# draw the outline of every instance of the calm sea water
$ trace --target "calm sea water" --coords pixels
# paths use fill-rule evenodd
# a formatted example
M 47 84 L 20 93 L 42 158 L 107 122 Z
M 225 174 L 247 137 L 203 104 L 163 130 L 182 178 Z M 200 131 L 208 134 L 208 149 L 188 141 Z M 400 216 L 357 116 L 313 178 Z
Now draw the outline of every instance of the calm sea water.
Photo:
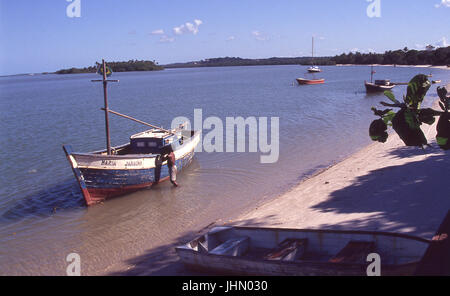
M 224 119 L 230 116 L 280 117 L 280 160 L 273 164 L 260 164 L 260 153 L 197 153 L 193 164 L 178 176 L 180 188 L 173 188 L 166 184 L 107 201 L 102 205 L 86 208 L 70 167 L 61 148 L 62 144 L 71 144 L 76 151 L 86 152 L 105 148 L 104 114 L 100 109 L 103 103 L 101 84 L 89 82 L 99 77 L 93 74 L 0 77 L 0 149 L 0 275 L 64 275 L 67 264 L 65 257 L 72 252 L 77 252 L 82 257 L 82 274 L 100 274 L 119 269 L 127 259 L 138 257 L 146 251 L 164 247 L 185 235 L 196 231 L 215 221 L 223 222 L 287 190 L 306 176 L 347 156 L 370 143 L 367 127 L 374 118 L 370 110 L 370 106 L 377 106 L 383 95 L 365 95 L 363 81 L 370 78 L 370 67 L 323 67 L 324 72 L 315 76 L 326 78 L 326 84 L 315 86 L 297 86 L 293 79 L 304 75 L 305 66 L 260 66 L 186 69 L 172 69 L 155 72 L 115 73 L 113 77 L 121 82 L 109 84 L 109 108 L 146 121 L 168 127 L 175 116 L 193 117 L 194 108 L 203 108 L 203 117 L 214 116 Z M 127 142 L 130 135 L 146 129 L 142 125 L 111 115 L 111 142 L 116 145 Z M 375 77 L 400 82 L 407 81 L 418 73 L 430 74 L 430 69 L 378 67 Z M 449 74 L 444 70 L 432 69 L 433 79 L 441 79 L 448 82 Z M 400 98 L 406 87 L 398 85 L 393 91 Z M 429 94 L 436 94 L 434 85 Z

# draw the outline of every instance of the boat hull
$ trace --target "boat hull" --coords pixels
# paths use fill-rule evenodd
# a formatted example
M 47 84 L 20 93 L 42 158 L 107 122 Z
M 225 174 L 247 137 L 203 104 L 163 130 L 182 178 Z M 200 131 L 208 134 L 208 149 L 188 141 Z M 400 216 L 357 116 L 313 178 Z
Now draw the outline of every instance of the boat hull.
M 309 85 L 322 84 L 326 81 L 323 79 L 308 79 L 298 78 L 296 79 L 299 85 Z
M 220 274 L 285 276 L 342 276 L 366 276 L 369 263 L 365 258 L 369 255 L 364 253 L 362 261 L 354 262 L 342 262 L 329 260 L 350 241 L 374 241 L 375 248 L 374 252 L 380 255 L 381 261 L 381 275 L 409 275 L 413 274 L 430 241 L 422 238 L 401 234 L 381 232 L 302 229 L 261 228 L 253 227 L 217 227 L 206 234 L 176 248 L 177 253 L 181 260 L 187 267 L 202 270 L 212 270 Z M 305 256 L 299 259 L 290 260 L 280 259 L 276 260 L 266 259 L 262 256 L 287 239 L 307 239 L 306 251 Z M 249 238 L 247 251 L 240 250 L 239 254 L 235 253 L 224 255 L 215 253 L 222 243 L 233 237 Z
M 371 93 L 379 92 L 383 92 L 387 90 L 390 90 L 396 86 L 394 85 L 378 85 L 373 83 L 365 82 L 365 84 L 366 92 Z
M 169 179 L 169 169 L 166 161 L 160 162 L 160 156 L 153 154 L 107 155 L 103 153 L 74 153 L 70 146 L 63 146 L 65 152 L 77 180 L 86 203 L 89 206 L 103 201 L 109 198 L 127 194 L 140 190 Z M 200 139 L 200 133 L 196 132 L 190 139 L 186 141 L 174 151 L 177 169 L 180 171 L 191 163 L 194 155 L 194 150 Z
M 323 72 L 319 69 L 308 69 L 307 71 L 310 73 L 316 73 Z

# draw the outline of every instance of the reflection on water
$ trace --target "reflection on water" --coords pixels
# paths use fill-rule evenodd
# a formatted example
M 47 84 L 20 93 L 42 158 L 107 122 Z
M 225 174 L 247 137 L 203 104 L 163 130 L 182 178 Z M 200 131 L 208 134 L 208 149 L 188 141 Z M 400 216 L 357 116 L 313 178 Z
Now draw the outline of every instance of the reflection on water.
M 193 119 L 193 108 L 203 108 L 203 117 L 216 116 L 224 120 L 228 116 L 280 117 L 280 160 L 273 164 L 260 164 L 260 153 L 197 153 L 192 164 L 178 176 L 180 187 L 163 184 L 125 196 L 112 199 L 100 205 L 86 208 L 69 165 L 61 148 L 62 144 L 72 144 L 75 150 L 85 152 L 103 148 L 104 141 L 103 113 L 99 110 L 103 101 L 101 87 L 89 81 L 96 76 L 89 74 L 59 76 L 55 75 L 18 76 L 0 78 L 0 114 L 3 124 L 0 130 L 1 143 L 0 230 L 0 274 L 65 274 L 65 257 L 72 252 L 80 253 L 82 262 L 82 274 L 101 274 L 127 259 L 172 241 L 183 233 L 204 227 L 214 221 L 228 219 L 265 201 L 295 185 L 305 176 L 352 153 L 370 142 L 367 133 L 368 126 L 374 118 L 369 108 L 384 99 L 383 94 L 365 95 L 363 82 L 370 74 L 369 67 L 325 67 L 322 75 L 327 83 L 320 86 L 298 86 L 292 83 L 296 77 L 303 75 L 304 66 L 263 66 L 259 67 L 243 67 L 180 69 L 141 73 L 115 73 L 113 77 L 121 82 L 110 86 L 110 108 L 149 122 L 169 126 L 173 117 L 184 116 Z M 144 129 L 134 122 L 115 117 L 111 119 L 112 143 L 118 145 L 128 141 L 128 136 Z M 379 67 L 376 76 L 385 77 L 397 82 L 407 81 L 422 69 Z M 449 77 L 445 70 L 433 70 L 433 78 L 447 81 Z M 403 85 L 393 89 L 398 99 L 406 91 Z M 429 93 L 436 93 L 434 85 Z

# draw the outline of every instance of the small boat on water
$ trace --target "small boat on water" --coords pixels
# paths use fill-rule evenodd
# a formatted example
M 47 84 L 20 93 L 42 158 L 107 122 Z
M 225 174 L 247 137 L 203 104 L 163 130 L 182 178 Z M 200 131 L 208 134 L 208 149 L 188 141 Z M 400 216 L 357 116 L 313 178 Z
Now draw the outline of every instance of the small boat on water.
M 220 274 L 255 275 L 367 275 L 367 268 L 370 263 L 367 258 L 369 254 L 376 253 L 381 257 L 381 275 L 412 275 L 430 244 L 430 240 L 403 234 L 382 232 L 329 230 L 264 228 L 250 227 L 215 227 L 205 234 L 183 245 L 176 247 L 176 251 L 182 262 L 189 268 L 214 271 Z
M 297 78 L 296 81 L 297 81 L 299 85 L 309 85 L 318 84 L 322 84 L 326 81 L 323 79 L 313 79 Z
M 311 64 L 313 65 L 306 70 L 310 73 L 315 73 L 322 72 L 322 71 L 319 67 L 314 65 L 314 35 L 312 38 L 312 55 Z
M 103 82 L 104 87 L 105 115 L 107 149 L 99 151 L 84 153 L 73 152 L 71 145 L 64 145 L 63 148 L 77 180 L 86 203 L 89 206 L 103 201 L 108 198 L 133 192 L 169 179 L 169 170 L 167 161 L 161 158 L 166 153 L 168 146 L 172 147 L 175 157 L 175 164 L 178 171 L 190 164 L 194 155 L 194 149 L 200 141 L 200 131 L 186 130 L 183 125 L 176 129 L 166 130 L 108 109 L 106 86 L 108 82 L 117 82 L 117 80 L 106 80 L 107 72 L 112 73 L 103 62 L 102 80 L 92 80 Z M 129 143 L 111 148 L 109 136 L 108 113 L 124 117 L 154 128 L 131 136 Z
M 318 66 L 312 66 L 308 68 L 307 71 L 311 73 L 323 72 L 322 71 Z
M 385 90 L 390 90 L 395 87 L 395 84 L 393 84 L 388 80 L 375 80 L 375 83 L 373 83 L 373 75 L 375 72 L 373 69 L 373 65 L 371 68 L 371 80 L 370 82 L 364 81 L 366 90 L 367 93 L 382 92 L 387 91 Z
M 440 80 L 432 80 L 432 84 L 435 84 L 443 82 Z

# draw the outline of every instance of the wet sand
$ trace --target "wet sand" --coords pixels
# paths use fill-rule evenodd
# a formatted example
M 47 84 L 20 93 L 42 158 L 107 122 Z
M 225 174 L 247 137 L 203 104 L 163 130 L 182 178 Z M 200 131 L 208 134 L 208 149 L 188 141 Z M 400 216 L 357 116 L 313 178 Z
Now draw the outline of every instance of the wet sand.
M 416 147 L 406 147 L 396 133 L 391 133 L 386 143 L 373 143 L 351 156 L 303 181 L 287 192 L 274 199 L 228 221 L 216 221 L 202 229 L 187 233 L 175 241 L 130 260 L 128 270 L 106 273 L 112 275 L 203 275 L 186 269 L 179 260 L 174 251 L 175 246 L 188 241 L 213 226 L 222 225 L 232 225 L 289 228 L 313 228 L 386 231 L 404 233 L 431 239 L 450 207 L 450 184 L 448 178 L 450 174 L 450 152 L 441 150 L 435 142 L 436 123 L 430 126 L 424 124 L 422 128 L 431 146 L 423 150 Z M 432 108 L 439 110 L 437 99 Z

